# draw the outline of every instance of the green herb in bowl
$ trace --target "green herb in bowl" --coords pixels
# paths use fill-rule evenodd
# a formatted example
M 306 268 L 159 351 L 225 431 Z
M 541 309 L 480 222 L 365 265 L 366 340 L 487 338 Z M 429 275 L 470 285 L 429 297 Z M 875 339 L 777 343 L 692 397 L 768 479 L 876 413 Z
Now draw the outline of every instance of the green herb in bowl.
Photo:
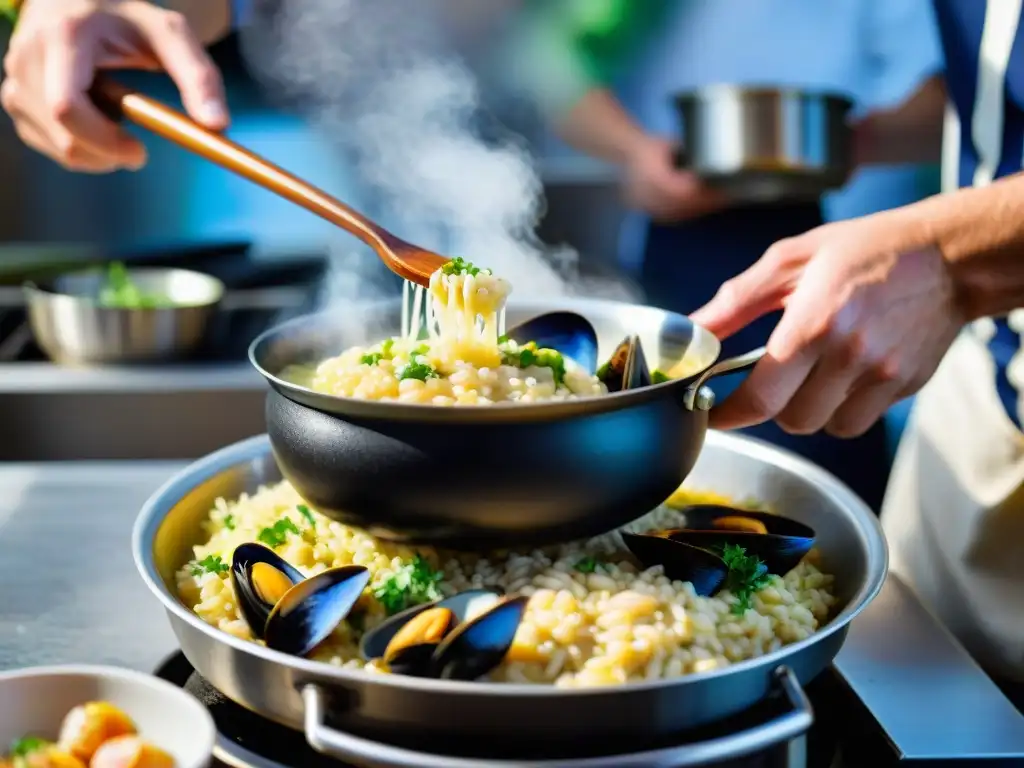
M 98 298 L 98 302 L 102 307 L 116 309 L 149 309 L 168 308 L 174 306 L 174 302 L 167 296 L 143 291 L 131 278 L 127 269 L 122 262 L 113 262 L 108 266 L 105 284 L 101 287 Z

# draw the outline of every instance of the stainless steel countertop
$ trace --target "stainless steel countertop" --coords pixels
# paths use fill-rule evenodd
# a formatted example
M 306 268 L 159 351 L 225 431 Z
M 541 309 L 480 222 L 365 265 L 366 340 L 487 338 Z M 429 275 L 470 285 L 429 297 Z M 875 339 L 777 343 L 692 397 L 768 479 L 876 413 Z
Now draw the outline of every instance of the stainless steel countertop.
M 130 549 L 131 528 L 141 504 L 173 472 L 183 466 L 181 462 L 109 461 L 0 465 L 0 669 L 55 663 L 107 663 L 151 672 L 177 645 L 161 608 L 137 576 Z M 837 671 L 884 729 L 890 742 L 908 759 L 994 757 L 1000 755 L 1024 755 L 1024 720 L 944 629 L 940 627 L 900 581 L 891 577 L 878 597 L 853 624 L 849 638 L 836 663 Z

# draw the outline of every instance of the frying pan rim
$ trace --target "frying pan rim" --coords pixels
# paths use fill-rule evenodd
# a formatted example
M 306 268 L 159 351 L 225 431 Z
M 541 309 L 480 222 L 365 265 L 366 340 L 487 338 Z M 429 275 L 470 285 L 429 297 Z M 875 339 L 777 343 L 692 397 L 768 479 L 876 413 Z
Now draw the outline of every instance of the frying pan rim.
M 509 299 L 510 308 L 543 314 L 560 311 L 574 311 L 586 318 L 585 310 L 588 306 L 623 311 L 654 311 L 667 317 L 683 320 L 698 331 L 691 337 L 705 336 L 714 342 L 716 352 L 703 367 L 683 378 L 656 383 L 637 389 L 579 397 L 569 400 L 545 401 L 533 403 L 495 403 L 489 406 L 453 407 L 419 403 L 376 401 L 325 394 L 285 380 L 267 370 L 259 360 L 259 350 L 268 340 L 281 335 L 291 328 L 326 320 L 334 313 L 330 311 L 306 314 L 275 325 L 254 338 L 248 349 L 249 362 L 271 387 L 284 397 L 302 406 L 343 418 L 372 419 L 420 423 L 427 422 L 489 424 L 531 420 L 553 422 L 580 416 L 614 412 L 668 395 L 683 398 L 692 383 L 720 361 L 721 343 L 715 335 L 686 316 L 658 308 L 618 301 L 577 297 Z M 399 306 L 398 299 L 361 304 L 362 309 L 370 310 L 391 305 Z M 315 403 L 322 403 L 333 407 L 318 407 Z
M 156 535 L 169 514 L 185 494 L 204 482 L 235 468 L 274 456 L 266 433 L 234 443 L 191 463 L 171 477 L 145 502 L 133 528 L 132 545 L 136 566 L 144 582 L 168 612 L 211 639 L 266 662 L 283 665 L 296 673 L 346 686 L 370 684 L 443 695 L 473 695 L 511 697 L 553 696 L 570 699 L 656 691 L 691 681 L 724 677 L 764 666 L 775 668 L 788 658 L 845 629 L 880 592 L 888 573 L 888 549 L 880 522 L 863 501 L 839 480 L 802 457 L 755 438 L 709 430 L 706 439 L 754 458 L 772 458 L 771 462 L 787 473 L 796 474 L 848 508 L 866 558 L 863 580 L 839 613 L 829 623 L 802 640 L 719 669 L 673 678 L 591 688 L 559 688 L 553 685 L 438 680 L 373 673 L 347 669 L 278 652 L 231 635 L 203 621 L 173 594 L 157 570 L 154 553 Z

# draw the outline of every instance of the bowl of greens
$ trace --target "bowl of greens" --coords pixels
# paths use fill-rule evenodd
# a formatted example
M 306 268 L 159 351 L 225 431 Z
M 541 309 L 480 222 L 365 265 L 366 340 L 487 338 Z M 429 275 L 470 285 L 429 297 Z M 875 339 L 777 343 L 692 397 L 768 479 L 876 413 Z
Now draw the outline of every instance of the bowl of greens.
M 29 283 L 24 286 L 30 325 L 40 347 L 55 363 L 70 364 L 144 363 L 185 358 L 195 352 L 205 339 L 208 326 L 224 294 L 224 284 L 211 276 L 188 270 L 150 267 L 128 268 L 119 261 L 105 267 L 65 274 L 44 285 Z

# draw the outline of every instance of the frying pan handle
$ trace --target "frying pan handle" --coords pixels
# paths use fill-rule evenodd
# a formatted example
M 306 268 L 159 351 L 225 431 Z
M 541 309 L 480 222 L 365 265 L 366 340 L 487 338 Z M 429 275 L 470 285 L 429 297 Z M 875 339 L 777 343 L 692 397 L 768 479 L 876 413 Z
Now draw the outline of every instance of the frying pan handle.
M 218 133 L 199 124 L 186 115 L 100 74 L 95 79 L 90 90 L 90 97 L 101 112 L 114 122 L 129 121 L 300 206 L 355 235 L 379 251 L 380 244 L 392 236 L 352 208 Z
M 774 745 L 793 740 L 806 732 L 813 722 L 813 710 L 794 673 L 788 667 L 779 667 L 775 672 L 775 681 L 792 709 L 771 721 L 742 732 L 701 742 L 631 754 L 586 758 L 542 761 L 502 760 L 479 760 L 418 752 L 358 737 L 335 730 L 326 725 L 327 693 L 317 684 L 308 684 L 301 690 L 305 706 L 305 734 L 310 745 L 319 752 L 358 766 L 381 768 L 537 768 L 664 768 L 705 765 L 746 756 Z
M 745 354 L 721 361 L 713 365 L 696 378 L 688 387 L 685 394 L 685 405 L 690 411 L 699 410 L 705 411 L 710 410 L 714 403 L 714 393 L 705 386 L 711 379 L 723 375 L 739 372 L 753 368 L 766 354 L 766 347 L 761 347 Z

